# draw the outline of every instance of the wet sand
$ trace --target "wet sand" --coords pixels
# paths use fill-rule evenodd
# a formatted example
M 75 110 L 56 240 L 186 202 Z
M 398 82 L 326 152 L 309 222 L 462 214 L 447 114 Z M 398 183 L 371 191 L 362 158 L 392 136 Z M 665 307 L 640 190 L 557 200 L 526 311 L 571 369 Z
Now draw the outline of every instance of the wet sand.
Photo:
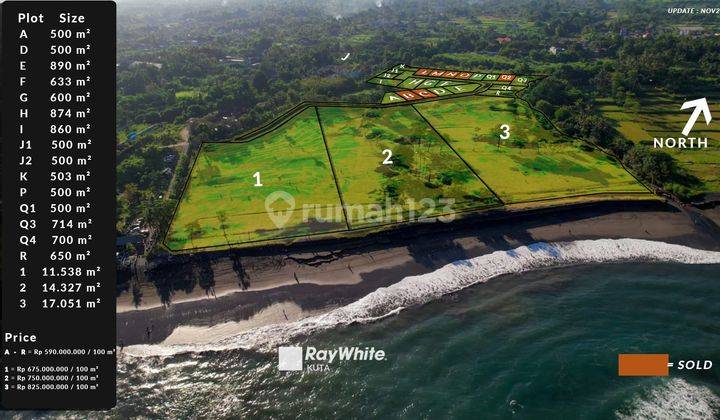
M 720 249 L 720 228 L 710 219 L 716 217 L 717 210 L 690 210 L 659 202 L 607 202 L 518 213 L 497 218 L 470 218 L 450 224 L 418 225 L 382 235 L 315 245 L 299 245 L 282 252 L 270 250 L 264 255 L 262 250 L 197 255 L 144 274 L 154 282 L 135 283 L 118 297 L 118 342 L 127 345 L 151 342 L 185 343 L 209 340 L 230 330 L 236 332 L 265 324 L 292 321 L 350 303 L 380 287 L 387 286 L 408 276 L 427 273 L 455 260 L 470 258 L 499 250 L 505 250 L 540 241 L 569 241 L 582 239 L 631 238 L 655 240 L 714 250 Z

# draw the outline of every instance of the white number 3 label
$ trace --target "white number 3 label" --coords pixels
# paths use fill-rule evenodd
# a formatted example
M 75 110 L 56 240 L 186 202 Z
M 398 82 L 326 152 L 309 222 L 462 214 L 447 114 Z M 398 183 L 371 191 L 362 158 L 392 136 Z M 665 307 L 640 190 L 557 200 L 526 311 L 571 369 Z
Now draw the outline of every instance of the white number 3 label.
M 507 140 L 510 136 L 510 126 L 506 124 L 504 124 L 500 126 L 501 130 L 503 130 L 502 134 L 500 135 L 500 139 L 505 140 Z

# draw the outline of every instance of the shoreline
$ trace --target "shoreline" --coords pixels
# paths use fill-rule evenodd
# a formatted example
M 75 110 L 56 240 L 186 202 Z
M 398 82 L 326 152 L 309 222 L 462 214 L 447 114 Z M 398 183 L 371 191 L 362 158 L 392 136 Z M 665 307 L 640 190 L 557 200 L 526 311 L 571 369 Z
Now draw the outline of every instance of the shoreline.
M 406 309 L 414 309 L 489 281 L 499 282 L 502 278 L 513 277 L 522 282 L 525 274 L 540 280 L 544 270 L 566 269 L 572 267 L 587 267 L 594 270 L 600 265 L 614 264 L 624 264 L 643 269 L 665 264 L 712 266 L 720 265 L 720 251 L 710 251 L 656 241 L 637 239 L 599 239 L 550 243 L 540 242 L 506 251 L 499 251 L 466 260 L 457 261 L 427 274 L 407 277 L 387 287 L 380 288 L 352 303 L 323 313 L 292 322 L 273 323 L 242 330 L 232 329 L 208 336 L 209 329 L 198 329 L 194 338 L 186 342 L 164 343 L 157 345 L 137 345 L 128 347 L 128 357 L 161 357 L 185 353 L 215 352 L 229 350 L 240 350 L 264 353 L 275 353 L 278 346 L 286 345 L 318 333 L 352 325 L 371 323 L 396 315 Z M 657 267 L 651 269 L 665 272 L 665 268 Z
M 140 292 L 140 305 L 136 310 L 137 292 L 128 291 L 118 296 L 118 344 L 127 345 L 162 342 L 170 337 L 169 343 L 197 342 L 200 332 L 203 337 L 229 328 L 237 331 L 268 324 L 294 321 L 348 304 L 382 287 L 387 287 L 409 276 L 426 274 L 454 261 L 473 258 L 500 250 L 507 250 L 537 242 L 562 242 L 586 239 L 617 238 L 648 239 L 710 250 L 720 250 L 720 238 L 717 234 L 717 225 L 701 213 L 677 208 L 663 202 L 607 202 L 579 208 L 562 208 L 544 212 L 475 223 L 461 223 L 439 230 L 435 225 L 430 236 L 421 225 L 412 236 L 406 232 L 357 240 L 354 245 L 332 250 L 319 250 L 285 254 L 279 253 L 240 255 L 236 252 L 197 256 L 188 262 L 177 264 L 166 274 L 176 282 L 156 280 L 156 284 L 169 284 L 167 290 L 145 283 Z

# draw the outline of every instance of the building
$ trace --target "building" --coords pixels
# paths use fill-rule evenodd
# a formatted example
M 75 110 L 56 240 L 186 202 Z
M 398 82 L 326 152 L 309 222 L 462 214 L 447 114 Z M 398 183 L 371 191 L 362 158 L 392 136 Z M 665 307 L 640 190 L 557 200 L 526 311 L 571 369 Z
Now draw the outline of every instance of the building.
M 679 26 L 678 29 L 679 35 L 684 36 L 699 36 L 704 34 L 705 30 L 705 28 L 701 26 Z

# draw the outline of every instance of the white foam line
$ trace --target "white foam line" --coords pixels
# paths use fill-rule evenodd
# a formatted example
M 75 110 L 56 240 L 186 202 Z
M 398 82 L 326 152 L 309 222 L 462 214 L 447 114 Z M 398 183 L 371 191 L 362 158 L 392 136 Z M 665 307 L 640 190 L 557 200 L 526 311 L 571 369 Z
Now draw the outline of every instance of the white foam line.
M 498 251 L 470 259 L 453 262 L 431 273 L 408 277 L 388 287 L 381 288 L 350 304 L 323 314 L 310 317 L 294 322 L 261 326 L 209 344 L 187 345 L 136 345 L 127 347 L 123 352 L 130 357 L 168 356 L 180 353 L 242 349 L 266 352 L 274 351 L 277 346 L 302 336 L 349 324 L 370 322 L 396 314 L 404 308 L 424 304 L 447 294 L 452 293 L 501 275 L 518 273 L 550 267 L 628 261 L 671 262 L 689 264 L 720 264 L 720 252 L 700 250 L 684 246 L 637 239 L 602 239 L 554 243 L 540 242 L 506 251 Z
M 616 412 L 616 417 L 621 420 L 656 419 L 693 419 L 714 420 L 720 409 L 720 397 L 714 394 L 712 390 L 705 386 L 692 384 L 680 378 L 673 378 L 662 382 L 639 396 L 635 397 L 628 406 L 629 413 Z

